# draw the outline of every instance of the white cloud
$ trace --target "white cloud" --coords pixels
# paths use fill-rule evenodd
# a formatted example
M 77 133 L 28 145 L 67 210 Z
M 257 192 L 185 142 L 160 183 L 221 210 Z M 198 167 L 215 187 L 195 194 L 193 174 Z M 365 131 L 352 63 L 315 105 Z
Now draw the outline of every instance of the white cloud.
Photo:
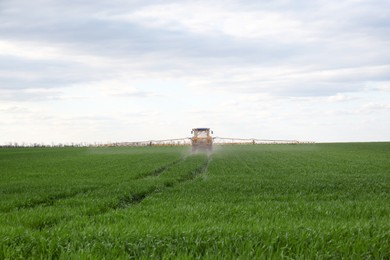
M 339 94 L 337 94 L 333 96 L 329 96 L 327 99 L 331 102 L 343 102 L 353 100 L 354 98 L 350 96 L 343 94 L 337 93 Z
M 380 65 L 378 66 L 369 66 L 331 69 L 303 68 L 285 67 L 275 66 L 252 68 L 244 68 L 224 69 L 220 71 L 220 75 L 216 73 L 213 77 L 208 77 L 208 81 L 197 81 L 190 83 L 194 87 L 202 87 L 206 89 L 218 89 L 222 91 L 229 91 L 241 93 L 245 92 L 249 93 L 265 95 L 277 95 L 297 97 L 302 96 L 332 96 L 346 92 L 356 91 L 357 92 L 362 91 L 369 82 L 384 78 L 388 78 L 390 74 L 390 65 Z
M 7 123 L 0 126 L 0 143 L 12 140 L 33 140 L 88 141 L 129 140 L 176 137 L 185 135 L 193 126 L 214 126 L 217 134 L 244 137 L 308 139 L 316 140 L 389 140 L 390 125 L 384 123 L 390 116 L 388 106 L 389 95 L 390 51 L 389 2 L 376 0 L 318 1 L 294 1 L 286 0 L 264 1 L 167 1 L 130 2 L 121 0 L 111 2 L 96 0 L 92 5 L 75 1 L 40 1 L 4 0 L 0 12 L 0 120 Z M 358 130 L 350 131 L 352 125 Z
M 302 22 L 292 17 L 288 17 L 288 14 L 284 15 L 279 12 L 255 11 L 241 11 L 228 9 L 226 3 L 215 4 L 208 2 L 189 2 L 185 3 L 181 3 L 163 4 L 148 6 L 126 14 L 100 16 L 106 19 L 117 19 L 126 21 L 139 23 L 148 27 L 184 31 L 200 34 L 206 34 L 211 36 L 216 33 L 220 33 L 235 37 L 248 39 L 257 38 L 288 36 L 298 39 L 307 38 L 309 33 L 305 28 Z
M 372 90 L 388 92 L 390 92 L 390 81 L 380 81 L 378 82 L 370 82 L 370 84 L 367 84 L 366 88 Z
M 381 103 L 372 103 L 364 104 L 359 111 L 360 112 L 371 112 L 383 110 L 383 111 L 390 110 L 390 100 L 389 103 L 385 104 Z
M 121 80 L 111 80 L 96 82 L 92 82 L 90 86 L 91 88 L 98 89 L 103 96 L 122 97 L 149 97 L 158 96 L 157 93 L 151 91 L 147 91 L 141 90 L 137 88 L 134 85 L 138 83 L 133 81 L 128 81 L 125 79 Z
M 23 41 L 3 40 L 2 41 L 0 37 L 0 56 L 12 56 L 24 59 L 39 60 L 46 60 L 63 61 L 86 64 L 90 66 L 98 66 L 109 65 L 112 60 L 99 56 L 94 55 L 90 55 L 83 53 L 79 53 L 75 50 L 71 50 L 70 46 L 65 46 L 63 45 L 50 43 L 42 41 L 27 41 L 29 42 Z
M 8 89 L 0 89 L 0 100 L 3 101 L 21 101 L 19 102 L 28 101 L 35 101 L 56 100 L 61 99 L 63 94 L 61 91 L 52 89 L 42 89 L 31 88 L 27 89 L 18 90 Z

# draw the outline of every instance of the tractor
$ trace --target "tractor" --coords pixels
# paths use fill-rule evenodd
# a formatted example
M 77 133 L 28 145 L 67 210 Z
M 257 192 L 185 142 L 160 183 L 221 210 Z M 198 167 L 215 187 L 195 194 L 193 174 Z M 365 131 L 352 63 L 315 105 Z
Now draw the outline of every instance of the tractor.
M 192 129 L 191 134 L 193 134 L 193 137 L 191 138 L 192 146 L 192 150 L 193 152 L 200 151 L 212 151 L 213 139 L 211 135 L 212 133 L 213 135 L 213 131 L 210 131 L 210 128 L 196 128 Z

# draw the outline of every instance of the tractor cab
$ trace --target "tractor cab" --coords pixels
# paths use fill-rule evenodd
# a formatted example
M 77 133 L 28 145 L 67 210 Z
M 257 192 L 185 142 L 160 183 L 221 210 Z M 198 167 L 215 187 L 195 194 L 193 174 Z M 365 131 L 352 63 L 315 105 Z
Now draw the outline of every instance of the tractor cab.
M 214 132 L 209 129 L 211 128 L 195 128 L 190 132 L 194 135 L 191 139 L 192 145 L 192 151 L 194 152 L 200 150 L 207 151 L 212 151 L 213 139 L 211 135 Z

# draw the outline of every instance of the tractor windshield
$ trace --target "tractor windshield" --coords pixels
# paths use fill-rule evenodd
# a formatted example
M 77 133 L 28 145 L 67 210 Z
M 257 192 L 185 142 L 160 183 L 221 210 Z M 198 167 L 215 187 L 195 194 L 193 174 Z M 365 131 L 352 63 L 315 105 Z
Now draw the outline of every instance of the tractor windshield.
M 200 138 L 205 137 L 203 138 L 207 137 L 207 131 L 198 131 L 197 133 L 197 137 L 202 137 Z

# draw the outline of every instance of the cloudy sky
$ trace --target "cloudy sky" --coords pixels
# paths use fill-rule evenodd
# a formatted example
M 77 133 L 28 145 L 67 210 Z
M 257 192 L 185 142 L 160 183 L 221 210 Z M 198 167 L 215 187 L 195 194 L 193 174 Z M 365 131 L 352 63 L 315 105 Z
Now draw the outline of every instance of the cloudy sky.
M 390 0 L 279 0 L 267 1 L 245 0 L 188 1 L 102 0 L 0 0 L 0 143 L 17 142 L 110 142 L 187 137 L 192 127 L 212 127 L 216 136 L 269 139 L 295 139 L 321 142 L 338 141 L 390 141 Z

